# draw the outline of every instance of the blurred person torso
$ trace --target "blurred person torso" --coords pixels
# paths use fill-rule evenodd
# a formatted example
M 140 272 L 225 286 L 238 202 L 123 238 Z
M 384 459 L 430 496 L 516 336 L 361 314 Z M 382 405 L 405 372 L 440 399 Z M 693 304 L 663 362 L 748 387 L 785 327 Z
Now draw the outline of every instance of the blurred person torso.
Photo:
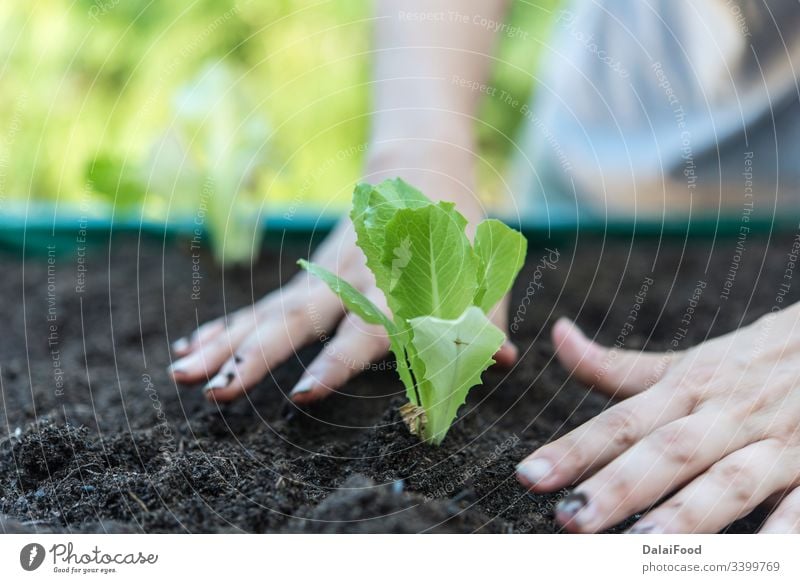
M 536 80 L 536 95 L 519 142 L 512 183 L 518 201 L 530 206 L 528 212 L 543 213 L 560 207 L 567 212 L 630 216 L 673 217 L 713 213 L 770 215 L 787 209 L 800 210 L 797 188 L 800 183 L 800 103 L 798 96 L 800 58 L 800 2 L 781 0 L 585 0 L 566 3 L 558 13 Z

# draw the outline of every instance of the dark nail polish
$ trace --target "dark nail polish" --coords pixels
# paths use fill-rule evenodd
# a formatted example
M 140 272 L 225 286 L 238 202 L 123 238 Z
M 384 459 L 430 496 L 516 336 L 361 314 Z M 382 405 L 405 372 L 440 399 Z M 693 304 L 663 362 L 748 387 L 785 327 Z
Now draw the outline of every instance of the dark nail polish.
M 558 504 L 555 509 L 557 514 L 562 514 L 566 519 L 570 519 L 574 516 L 587 505 L 588 499 L 585 494 L 578 492 L 572 492 L 561 501 Z
M 286 422 L 290 422 L 295 417 L 296 413 L 296 405 L 290 402 L 286 402 L 283 406 L 281 412 L 281 416 Z

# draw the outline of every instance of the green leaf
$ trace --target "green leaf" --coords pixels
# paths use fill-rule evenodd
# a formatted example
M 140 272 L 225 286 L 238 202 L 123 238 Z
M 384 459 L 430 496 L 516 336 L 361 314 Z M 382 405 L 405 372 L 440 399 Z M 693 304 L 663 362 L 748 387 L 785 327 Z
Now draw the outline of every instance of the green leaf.
M 138 169 L 128 164 L 122 159 L 115 159 L 105 156 L 98 156 L 88 166 L 86 170 L 86 176 L 94 191 L 104 195 L 122 211 L 129 211 L 140 202 L 147 190 L 146 186 L 138 173 Z
M 458 317 L 473 301 L 477 286 L 477 269 L 475 255 L 465 234 L 466 221 L 455 209 L 453 203 L 440 203 L 413 209 L 399 209 L 386 226 L 382 263 L 384 270 L 388 271 L 388 289 L 384 289 L 389 305 L 396 317 L 408 319 L 420 316 L 434 316 L 447 319 Z
M 368 323 L 382 325 L 386 331 L 390 341 L 390 349 L 395 357 L 398 374 L 406 389 L 406 394 L 410 401 L 419 404 L 416 395 L 416 387 L 409 366 L 409 357 L 406 351 L 407 338 L 411 335 L 407 332 L 400 332 L 392 321 L 372 302 L 347 282 L 320 266 L 301 259 L 298 261 L 298 265 L 327 284 L 334 293 L 340 298 L 347 309 Z
M 357 290 L 321 267 L 301 261 L 301 266 L 324 280 L 352 312 L 368 322 L 383 325 L 389 334 L 391 349 L 396 358 L 398 371 L 411 404 L 405 407 L 404 419 L 415 434 L 421 432 L 424 439 L 437 445 L 442 441 L 470 389 L 481 382 L 481 375 L 493 362 L 492 358 L 504 340 L 504 334 L 489 321 L 485 314 L 510 288 L 524 260 L 527 243 L 521 235 L 497 221 L 486 221 L 478 226 L 474 249 L 465 233 L 467 221 L 450 202 L 432 203 L 419 191 L 398 179 L 384 182 L 376 186 L 361 184 L 356 187 L 351 215 L 358 242 L 393 314 L 393 322 Z
M 243 71 L 227 63 L 216 62 L 203 68 L 175 96 L 173 106 L 174 125 L 187 148 L 186 156 L 204 178 L 201 189 L 205 195 L 202 204 L 207 205 L 205 219 L 215 256 L 222 264 L 249 264 L 260 248 L 263 233 L 262 222 L 263 193 L 260 186 L 260 176 L 272 157 L 269 148 L 273 135 L 270 127 L 261 114 L 255 114 L 257 103 L 254 93 L 243 80 Z
M 398 208 L 413 208 L 417 206 L 431 204 L 430 199 L 423 194 L 423 193 L 400 178 L 394 178 L 385 180 L 371 187 L 374 194 L 378 195 L 380 199 L 389 203 Z
M 484 220 L 479 224 L 476 231 L 474 248 L 479 261 L 479 286 L 473 302 L 486 312 L 492 309 L 497 303 L 510 289 L 524 262 L 527 248 L 527 241 L 521 234 L 495 219 Z
M 398 210 L 406 208 L 417 208 L 432 204 L 421 192 L 398 178 L 391 180 L 386 180 L 377 185 L 362 183 L 357 186 L 354 192 L 353 207 L 350 216 L 356 232 L 358 244 L 366 256 L 368 266 L 375 276 L 378 287 L 386 293 L 388 289 L 388 279 L 390 274 L 384 267 L 382 263 L 386 226 Z
M 481 375 L 494 361 L 492 357 L 504 341 L 504 334 L 490 322 L 480 308 L 472 306 L 465 310 L 458 319 L 448 320 L 432 317 L 420 317 L 410 320 L 413 336 L 412 343 L 417 357 L 424 365 L 426 374 L 419 386 L 422 404 L 426 412 L 425 439 L 435 444 L 440 444 L 464 401 L 470 388 L 481 383 Z
M 199 197 L 203 191 L 203 178 L 195 162 L 190 156 L 182 138 L 174 128 L 166 132 L 154 141 L 142 166 L 142 176 L 146 181 L 148 191 L 157 194 L 170 201 L 170 212 L 189 214 L 198 212 Z M 186 196 L 189 192 L 193 196 Z
M 300 259 L 298 265 L 327 284 L 332 291 L 341 299 L 347 310 L 355 314 L 366 322 L 371 324 L 382 325 L 390 335 L 396 334 L 396 328 L 393 322 L 372 302 L 351 285 L 336 275 L 316 264 Z

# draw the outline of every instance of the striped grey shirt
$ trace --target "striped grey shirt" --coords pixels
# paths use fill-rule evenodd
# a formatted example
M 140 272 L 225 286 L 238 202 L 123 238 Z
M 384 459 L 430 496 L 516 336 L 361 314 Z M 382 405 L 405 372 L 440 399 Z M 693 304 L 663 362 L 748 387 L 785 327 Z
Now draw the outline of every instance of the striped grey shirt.
M 800 61 L 800 4 L 795 0 L 588 0 L 571 2 L 558 12 L 550 41 L 543 49 L 541 66 L 535 80 L 535 96 L 513 165 L 512 183 L 518 204 L 537 214 L 560 208 L 569 213 L 584 212 L 652 216 L 731 212 L 752 207 L 754 213 L 772 215 L 776 207 L 800 210 L 796 189 L 800 186 L 800 107 L 798 95 Z

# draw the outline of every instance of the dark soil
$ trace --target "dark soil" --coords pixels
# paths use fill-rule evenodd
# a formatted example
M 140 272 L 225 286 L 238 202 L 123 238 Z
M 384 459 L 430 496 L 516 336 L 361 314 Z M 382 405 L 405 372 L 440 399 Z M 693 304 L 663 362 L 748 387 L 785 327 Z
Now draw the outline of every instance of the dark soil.
M 45 246 L 1 254 L 5 272 L 0 280 L 0 356 L 2 391 L 0 418 L 0 531 L 143 532 L 556 532 L 551 508 L 565 494 L 528 495 L 513 478 L 514 465 L 527 453 L 589 419 L 610 403 L 570 379 L 553 359 L 549 331 L 557 316 L 568 315 L 607 344 L 614 343 L 635 305 L 641 306 L 624 344 L 631 348 L 668 348 L 699 280 L 708 282 L 681 347 L 727 332 L 760 316 L 773 307 L 793 235 L 748 238 L 739 263 L 736 258 L 737 239 L 606 239 L 596 236 L 531 245 L 528 265 L 514 290 L 512 317 L 527 293 L 531 300 L 514 336 L 524 355 L 512 373 L 487 372 L 485 387 L 475 390 L 440 449 L 424 445 L 408 434 L 397 413 L 402 387 L 391 370 L 370 370 L 348 385 L 347 390 L 285 420 L 281 414 L 289 391 L 319 347 L 308 347 L 268 378 L 244 400 L 223 407 L 206 403 L 197 387 L 178 387 L 167 378 L 168 342 L 186 334 L 200 322 L 249 303 L 274 288 L 294 272 L 296 258 L 308 255 L 308 247 L 271 245 L 254 269 L 219 272 L 203 251 L 201 261 L 200 300 L 192 300 L 193 260 L 188 241 L 169 242 L 118 234 L 87 251 L 85 289 L 76 291 L 80 267 L 73 242 L 59 242 L 50 266 Z M 759 511 L 732 526 L 732 532 L 753 532 L 764 517 Z M 536 270 L 547 246 L 559 249 L 558 263 Z M 800 286 L 793 286 L 786 303 L 800 299 Z M 720 296 L 735 265 L 729 296 Z M 654 280 L 638 305 L 646 277 Z

